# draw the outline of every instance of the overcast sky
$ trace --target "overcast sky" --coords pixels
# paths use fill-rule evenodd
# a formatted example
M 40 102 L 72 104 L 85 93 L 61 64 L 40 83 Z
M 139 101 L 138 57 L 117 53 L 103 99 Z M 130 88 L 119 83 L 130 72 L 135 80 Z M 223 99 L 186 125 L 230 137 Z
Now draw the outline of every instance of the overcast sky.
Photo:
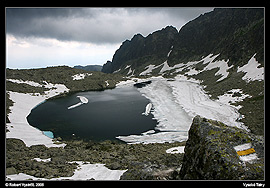
M 184 24 L 200 15 L 213 10 L 213 8 L 202 7 L 204 8 L 6 8 L 6 39 L 7 49 L 6 47 L 7 59 L 6 66 L 9 68 L 37 68 L 50 66 L 65 65 L 71 66 L 78 65 L 92 65 L 96 64 L 103 65 L 107 60 L 111 60 L 115 51 L 120 47 L 121 43 L 127 39 L 131 39 L 134 34 L 140 33 L 144 36 L 170 25 L 174 26 L 179 30 Z

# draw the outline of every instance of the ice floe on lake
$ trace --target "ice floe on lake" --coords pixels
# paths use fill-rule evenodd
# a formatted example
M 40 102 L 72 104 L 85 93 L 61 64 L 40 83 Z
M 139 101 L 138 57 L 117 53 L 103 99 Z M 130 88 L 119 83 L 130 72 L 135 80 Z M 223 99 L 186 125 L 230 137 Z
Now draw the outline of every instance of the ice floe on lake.
M 72 109 L 77 107 L 83 104 L 84 104 L 88 103 L 88 99 L 86 97 L 82 96 L 78 96 L 76 97 L 80 99 L 80 102 L 74 105 L 68 107 L 68 109 Z
M 147 116 L 148 116 L 152 107 L 152 103 L 151 103 L 147 104 L 147 105 L 145 109 L 145 112 L 141 114 Z
M 68 109 L 72 109 L 77 107 L 83 104 L 84 103 L 80 102 L 76 104 L 68 107 Z

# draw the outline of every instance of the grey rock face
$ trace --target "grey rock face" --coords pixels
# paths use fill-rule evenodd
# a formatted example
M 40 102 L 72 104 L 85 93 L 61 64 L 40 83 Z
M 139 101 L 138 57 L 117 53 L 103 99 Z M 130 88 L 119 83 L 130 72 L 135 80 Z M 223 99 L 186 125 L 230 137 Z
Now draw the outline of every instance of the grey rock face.
M 231 180 L 236 179 L 243 179 L 247 180 L 256 179 L 264 179 L 264 142 L 263 137 L 255 135 L 240 129 L 228 126 L 220 122 L 206 119 L 199 116 L 196 116 L 189 131 L 189 138 L 186 144 L 182 167 L 179 175 L 179 179 L 227 179 Z M 244 144 L 249 144 L 255 151 L 255 153 L 249 154 L 240 157 L 234 147 Z M 253 160 L 242 160 L 244 156 L 246 157 L 254 158 Z

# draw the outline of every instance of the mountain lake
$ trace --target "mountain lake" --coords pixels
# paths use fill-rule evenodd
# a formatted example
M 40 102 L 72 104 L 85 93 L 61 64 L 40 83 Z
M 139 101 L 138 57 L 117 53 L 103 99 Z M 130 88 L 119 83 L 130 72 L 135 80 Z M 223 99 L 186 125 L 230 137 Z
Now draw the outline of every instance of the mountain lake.
M 46 135 L 52 138 L 60 137 L 64 140 L 79 139 L 99 141 L 106 140 L 119 140 L 114 137 L 120 136 L 135 135 L 139 135 L 150 130 L 154 130 L 155 126 L 157 125 L 157 121 L 153 119 L 153 116 L 150 112 L 149 115 L 143 115 L 150 101 L 141 95 L 137 88 L 131 86 L 102 91 L 93 91 L 73 93 L 65 97 L 45 101 L 33 109 L 27 118 L 30 125 L 39 129 Z M 82 97 L 86 100 L 79 101 Z

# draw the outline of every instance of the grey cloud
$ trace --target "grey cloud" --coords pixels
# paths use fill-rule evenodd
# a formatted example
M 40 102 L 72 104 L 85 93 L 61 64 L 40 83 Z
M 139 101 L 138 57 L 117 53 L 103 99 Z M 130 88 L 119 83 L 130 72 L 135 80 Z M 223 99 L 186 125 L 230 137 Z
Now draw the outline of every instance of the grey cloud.
M 201 14 L 212 10 L 212 8 L 6 8 L 6 28 L 8 33 L 18 37 L 33 37 L 54 38 L 65 41 L 72 41 L 89 42 L 98 44 L 105 43 L 120 43 L 125 40 L 131 38 L 134 34 L 139 33 L 146 35 L 154 31 L 170 25 L 177 27 L 177 29 L 189 20 L 193 19 Z
M 149 13 L 158 12 L 163 12 L 163 13 L 168 15 L 172 18 L 180 18 L 186 21 L 189 21 L 194 18 L 206 12 L 213 10 L 213 7 L 203 7 L 199 8 L 191 7 L 167 7 L 163 8 L 138 8 L 137 11 L 144 11 Z

